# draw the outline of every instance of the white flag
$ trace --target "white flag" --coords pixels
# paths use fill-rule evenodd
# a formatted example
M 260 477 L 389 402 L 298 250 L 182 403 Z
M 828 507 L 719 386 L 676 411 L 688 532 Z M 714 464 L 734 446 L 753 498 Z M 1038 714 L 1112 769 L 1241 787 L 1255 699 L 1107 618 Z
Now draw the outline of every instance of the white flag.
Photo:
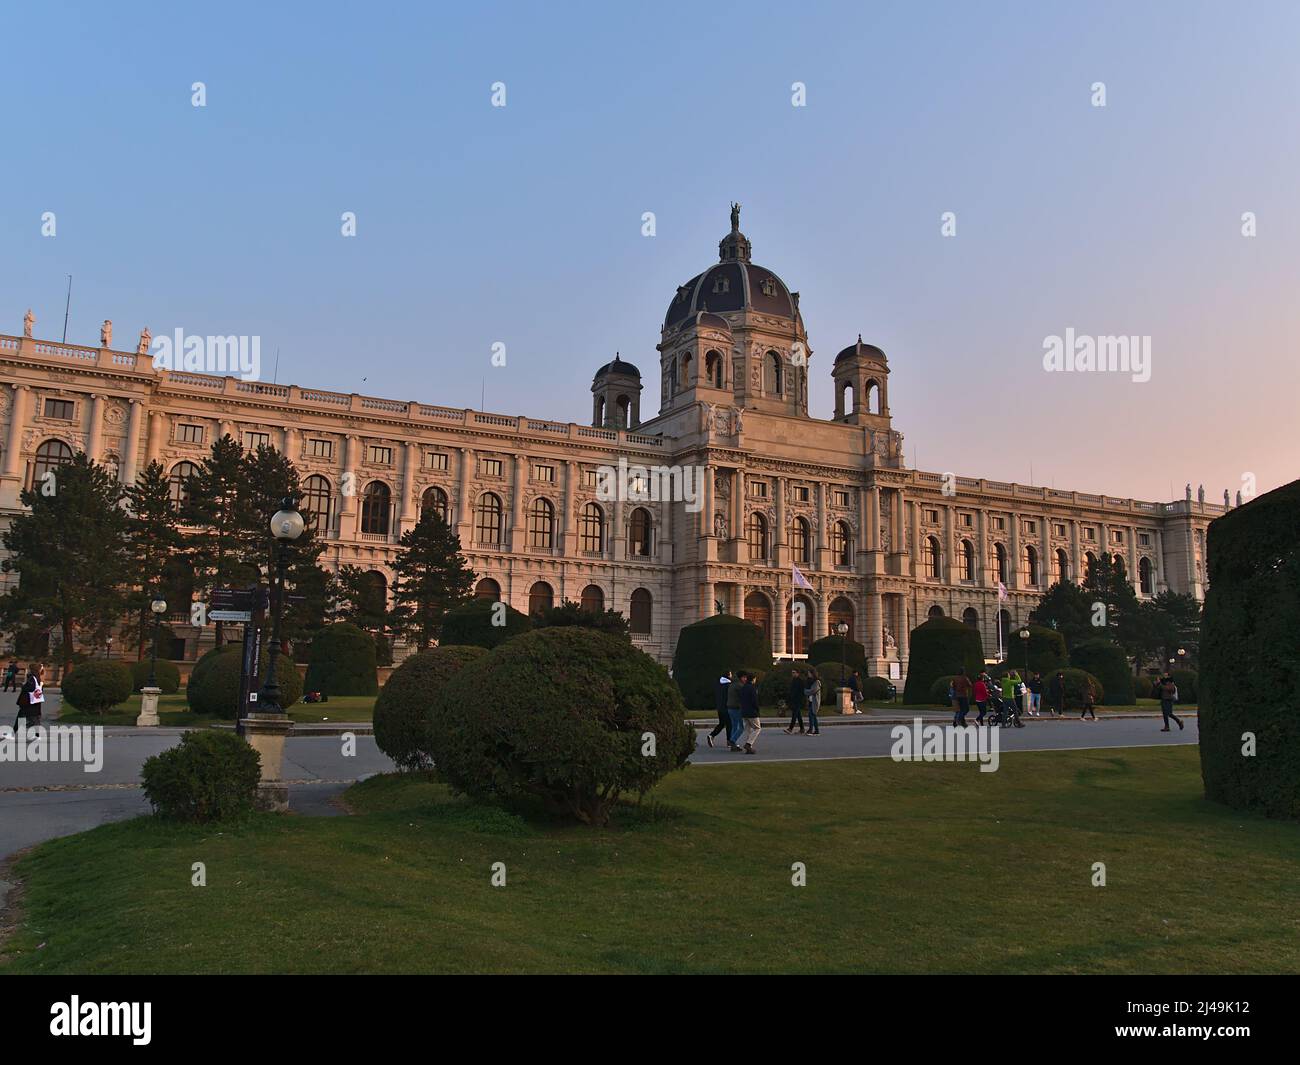
M 796 565 L 792 564 L 792 576 L 793 584 L 795 588 L 807 589 L 811 590 L 812 586 L 800 571 Z
M 1006 586 L 1000 581 L 997 583 L 999 601 L 1006 600 L 1008 599 L 1008 594 Z

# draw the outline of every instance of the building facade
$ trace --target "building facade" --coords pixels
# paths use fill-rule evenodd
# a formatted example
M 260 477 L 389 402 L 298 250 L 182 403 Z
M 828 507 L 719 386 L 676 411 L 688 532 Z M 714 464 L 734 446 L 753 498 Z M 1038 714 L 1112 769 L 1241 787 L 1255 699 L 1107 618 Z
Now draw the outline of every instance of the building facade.
M 669 304 L 658 345 L 659 414 L 642 419 L 643 375 L 620 356 L 600 368 L 593 381 L 593 424 L 584 425 L 157 368 L 146 329 L 135 352 L 113 349 L 110 322 L 94 348 L 36 339 L 30 312 L 22 336 L 0 336 L 0 522 L 21 509 L 19 491 L 80 449 L 128 482 L 152 459 L 170 471 L 176 493 L 216 439 L 227 433 L 247 446 L 274 444 L 295 462 L 327 548 L 321 564 L 359 566 L 387 589 L 398 540 L 427 506 L 438 509 L 455 528 L 484 597 L 499 597 L 525 613 L 568 599 L 627 614 L 637 644 L 667 665 L 680 627 L 719 611 L 745 616 L 767 629 L 777 655 L 798 655 L 842 621 L 865 647 L 872 674 L 906 676 L 909 629 L 939 613 L 978 627 L 988 657 L 1005 645 L 1051 582 L 1082 579 L 1090 555 L 1120 554 L 1142 599 L 1167 589 L 1204 597 L 1205 526 L 1226 508 L 1203 499 L 1149 502 L 908 469 L 889 410 L 887 356 L 859 337 L 832 361 L 835 403 L 829 420 L 808 414 L 808 375 L 814 362 L 798 299 L 776 273 L 756 265 L 733 206 L 731 231 L 720 241 L 718 261 L 680 286 Z M 171 604 L 191 659 L 213 632 L 189 626 L 188 604 Z M 611 493 L 609 470 L 627 471 Z

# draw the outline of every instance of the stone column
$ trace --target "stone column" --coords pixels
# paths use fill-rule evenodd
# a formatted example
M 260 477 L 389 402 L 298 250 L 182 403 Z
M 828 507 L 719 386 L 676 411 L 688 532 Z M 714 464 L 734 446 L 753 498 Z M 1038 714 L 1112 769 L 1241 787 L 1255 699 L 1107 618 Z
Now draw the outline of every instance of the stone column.
M 525 454 L 516 454 L 512 463 L 512 484 L 510 506 L 510 527 L 507 542 L 512 552 L 517 553 L 523 550 L 525 529 L 523 518 L 524 492 L 524 468 L 528 460 Z
M 1076 519 L 1071 519 L 1071 571 L 1070 578 L 1076 584 L 1080 583 L 1083 575 L 1083 567 L 1080 543 L 1080 522 Z
M 561 517 L 561 531 L 560 542 L 563 556 L 570 557 L 576 555 L 577 537 L 575 506 L 577 482 L 580 472 L 577 462 L 568 460 L 565 469 L 565 480 L 563 510 Z
M 908 602 L 905 596 L 896 596 L 896 618 L 894 632 L 897 645 L 897 652 L 903 674 L 906 675 L 909 647 L 910 623 L 908 616 Z
M 473 502 L 470 498 L 469 477 L 474 464 L 474 450 L 462 447 L 459 451 L 458 485 L 456 509 L 456 531 L 463 547 L 472 543 Z
M 347 435 L 344 441 L 341 476 L 340 536 L 344 534 L 345 528 L 343 518 L 355 515 L 357 507 L 356 498 L 360 487 L 356 462 L 357 436 Z M 355 530 L 347 527 L 346 534 L 350 539 Z
M 819 481 L 817 485 L 817 522 L 814 546 L 811 555 L 815 569 L 820 570 L 828 568 L 825 563 L 826 545 L 827 501 L 826 497 L 827 489 L 826 483 Z
M 158 459 L 160 455 L 162 433 L 165 420 L 165 415 L 160 411 L 151 411 L 149 415 L 146 455 L 146 465 Z
M 778 568 L 783 568 L 790 563 L 790 550 L 787 546 L 789 540 L 786 529 L 787 521 L 785 499 L 786 482 L 784 478 L 777 477 L 775 481 L 776 498 L 775 503 L 775 523 L 776 527 L 773 531 L 773 560 Z
M 950 585 L 957 584 L 959 571 L 957 564 L 956 551 L 955 513 L 953 506 L 949 505 L 944 508 L 944 546 L 946 583 Z
M 1020 585 L 1020 567 L 1021 563 L 1019 538 L 1021 518 L 1019 512 L 1011 512 L 1010 517 L 1009 543 L 1008 578 L 1007 585 L 1009 589 L 1018 589 Z
M 282 438 L 283 436 L 282 448 L 283 454 L 292 462 L 297 463 L 300 458 L 299 453 L 298 430 L 287 426 L 283 429 Z
M 713 498 L 713 480 L 715 472 L 714 468 L 706 462 L 703 466 L 703 505 L 698 516 L 698 536 L 701 541 L 705 538 L 713 535 L 714 527 Z M 700 557 L 705 555 L 701 544 Z
M 1154 564 L 1153 585 L 1157 594 L 1167 589 L 1165 578 L 1165 565 L 1162 530 L 1158 528 L 1154 532 L 1155 559 Z
M 918 559 L 923 559 L 924 555 L 921 545 L 920 520 L 920 504 L 914 502 L 911 507 L 912 552 L 909 565 L 902 566 L 900 571 L 904 574 L 910 573 L 914 578 L 919 575 Z M 903 493 L 901 489 L 897 494 L 897 507 L 899 512 L 898 525 L 901 530 L 903 523 L 902 512 L 903 504 Z M 905 540 L 898 539 L 896 550 L 903 551 L 905 546 Z
M 866 518 L 863 523 L 862 538 L 862 549 L 872 552 L 877 552 L 881 549 L 880 540 L 880 527 L 881 501 L 880 496 L 881 490 L 879 486 L 873 485 L 867 491 L 868 504 Z
M 731 471 L 731 512 L 729 519 L 731 537 L 737 543 L 736 554 L 736 561 L 744 561 L 746 535 L 744 525 L 745 510 L 744 505 L 745 482 L 742 468 L 738 467 Z
M 8 477 L 20 476 L 21 444 L 21 430 L 28 417 L 28 401 L 30 397 L 30 388 L 25 385 L 12 385 L 12 407 L 6 442 L 4 465 L 4 474 Z
M 782 588 L 778 587 L 775 594 L 772 638 L 774 655 L 780 655 L 788 653 L 789 649 L 787 643 L 786 620 L 789 615 L 790 595 Z
M 143 405 L 138 399 L 130 399 L 129 404 L 129 411 L 121 475 L 123 484 L 132 485 L 136 482 L 139 445 L 140 421 Z
M 419 519 L 419 502 L 412 498 L 415 486 L 419 460 L 418 449 L 416 443 L 408 442 L 405 446 L 402 478 L 400 484 L 400 492 L 398 514 L 398 536 L 413 528 Z
M 989 567 L 988 514 L 987 510 L 982 509 L 977 512 L 977 539 L 976 580 L 978 585 L 986 586 L 992 583 Z
M 882 663 L 884 654 L 882 629 L 884 623 L 882 595 L 878 592 L 871 592 L 866 595 L 865 633 L 863 637 L 868 671 L 874 675 L 880 675 L 882 671 Z
M 95 393 L 92 397 L 90 423 L 87 438 L 86 452 L 89 459 L 95 462 L 100 462 L 102 453 L 101 443 L 104 401 L 104 397 Z
M 813 631 L 809 634 L 808 645 L 816 640 L 828 635 L 828 611 L 829 599 L 828 595 L 819 591 L 814 598 L 816 621 Z

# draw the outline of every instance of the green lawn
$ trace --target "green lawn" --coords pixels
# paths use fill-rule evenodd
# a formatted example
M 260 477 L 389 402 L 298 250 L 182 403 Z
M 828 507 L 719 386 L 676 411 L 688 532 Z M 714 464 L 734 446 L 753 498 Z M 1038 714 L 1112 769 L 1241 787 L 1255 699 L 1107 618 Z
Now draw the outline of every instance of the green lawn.
M 622 827 L 599 831 L 526 822 L 515 815 L 450 799 L 442 786 L 418 777 L 376 777 L 348 793 L 358 817 L 325 819 L 261 816 L 243 827 L 187 828 L 136 820 L 45 844 L 19 863 L 26 917 L 0 967 L 10 973 L 361 972 L 1300 972 L 1300 826 L 1249 817 L 1203 801 L 1195 747 L 1004 755 L 999 773 L 980 774 L 973 765 L 897 764 L 884 760 L 690 767 L 655 792 L 665 816 L 625 816 Z M 208 887 L 190 887 L 191 863 L 206 862 Z M 1109 887 L 1090 887 L 1093 862 L 1105 862 Z M 793 862 L 806 862 L 808 887 L 790 886 Z M 507 886 L 489 886 L 494 862 L 507 865 Z
M 295 703 L 288 712 L 292 720 L 303 723 L 372 721 L 375 696 L 339 696 L 321 704 Z M 230 721 L 206 715 L 193 714 L 188 709 L 185 695 L 183 691 L 175 694 L 159 696 L 159 716 L 161 725 L 176 727 L 203 727 Z M 134 725 L 140 710 L 141 695 L 136 694 L 104 715 L 91 715 L 64 706 L 59 721 L 75 724 Z

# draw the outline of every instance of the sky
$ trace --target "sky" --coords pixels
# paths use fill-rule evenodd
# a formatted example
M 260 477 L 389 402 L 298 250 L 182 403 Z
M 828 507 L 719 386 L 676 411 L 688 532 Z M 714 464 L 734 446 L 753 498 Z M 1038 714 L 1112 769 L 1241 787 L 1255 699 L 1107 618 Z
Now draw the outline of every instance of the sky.
M 260 336 L 264 377 L 326 389 L 587 423 L 592 372 L 619 351 L 647 380 L 643 418 L 657 409 L 659 327 L 677 286 L 714 262 L 735 199 L 756 261 L 799 291 L 810 343 L 810 413 L 831 417 L 833 355 L 861 335 L 889 355 L 891 412 L 909 464 L 932 471 L 1165 501 L 1202 482 L 1211 501 L 1253 482 L 1258 493 L 1300 477 L 1300 298 L 1300 63 L 1300 5 L 1292 3 L 1037 3 L 267 4 L 164 5 L 126 2 L 109 5 L 47 2 L 0 7 L 0 39 L 7 43 L 0 112 L 7 158 L 0 167 L 0 333 L 18 334 L 30 305 L 39 337 L 61 337 L 68 275 L 74 275 L 67 341 L 97 345 L 101 320 L 114 320 L 114 347 L 133 347 L 138 332 Z M 1065 335 L 1150 337 L 1150 374 L 1048 372 L 1044 344 Z M 355 212 L 356 236 L 342 236 L 343 212 Z M 193 106 L 193 83 L 204 83 L 206 106 Z M 505 107 L 491 105 L 495 83 L 505 85 Z

